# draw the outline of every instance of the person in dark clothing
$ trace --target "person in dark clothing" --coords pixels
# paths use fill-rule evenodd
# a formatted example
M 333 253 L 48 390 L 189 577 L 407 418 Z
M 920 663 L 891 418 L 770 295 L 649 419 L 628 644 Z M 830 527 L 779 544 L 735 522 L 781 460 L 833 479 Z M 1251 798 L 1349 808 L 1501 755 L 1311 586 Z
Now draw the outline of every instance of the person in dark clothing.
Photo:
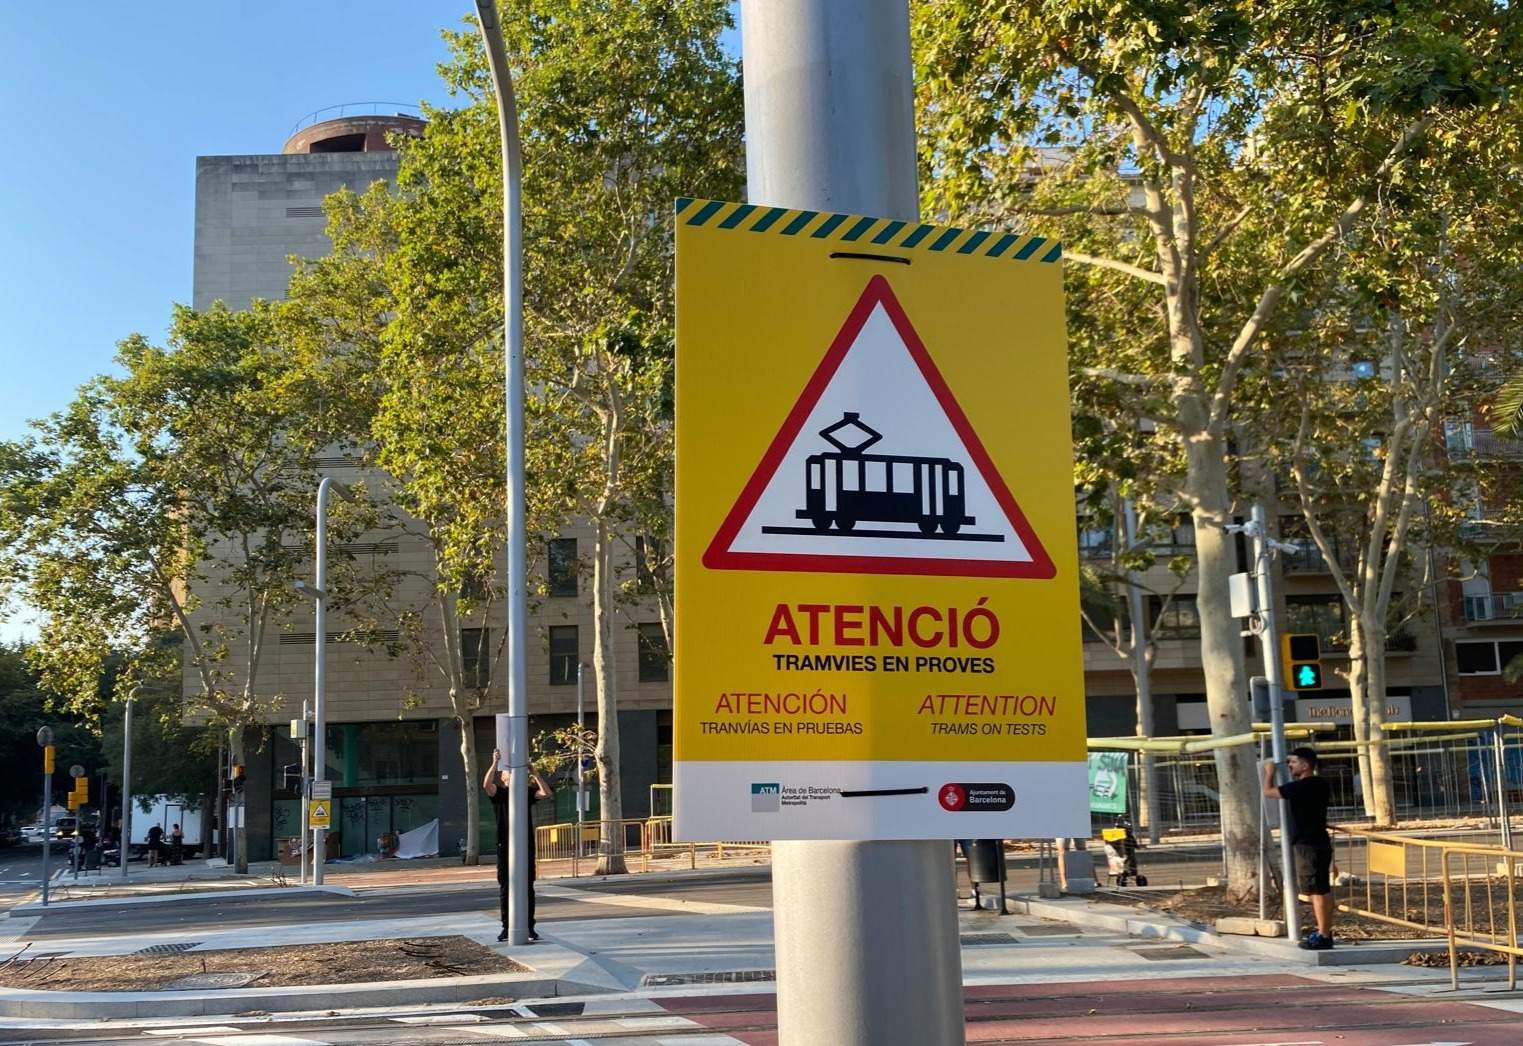
M 149 867 L 155 867 L 161 862 L 163 846 L 163 828 L 159 825 L 154 825 L 149 828 L 147 835 L 147 850 L 149 861 Z
M 1293 750 L 1286 759 L 1291 781 L 1276 785 L 1276 765 L 1272 759 L 1263 763 L 1263 792 L 1266 797 L 1286 800 L 1290 822 L 1281 829 L 1289 832 L 1295 859 L 1298 889 L 1309 896 L 1318 927 L 1300 943 L 1301 948 L 1324 950 L 1334 947 L 1332 927 L 1334 906 L 1331 888 L 1332 847 L 1327 828 L 1327 811 L 1332 792 L 1326 780 L 1317 775 L 1318 756 L 1313 748 L 1303 746 Z
M 497 875 L 500 891 L 500 909 L 502 928 L 498 941 L 507 940 L 509 935 L 509 901 L 511 890 L 508 852 L 510 803 L 512 771 L 499 769 L 501 755 L 499 750 L 493 749 L 491 766 L 484 777 L 483 788 L 494 806 L 497 834 Z M 531 787 L 528 793 L 528 807 L 530 814 L 522 828 L 528 862 L 528 939 L 531 943 L 540 939 L 535 929 L 535 845 L 532 824 L 532 809 L 536 801 L 550 798 L 553 792 L 541 776 L 530 766 L 528 774 Z

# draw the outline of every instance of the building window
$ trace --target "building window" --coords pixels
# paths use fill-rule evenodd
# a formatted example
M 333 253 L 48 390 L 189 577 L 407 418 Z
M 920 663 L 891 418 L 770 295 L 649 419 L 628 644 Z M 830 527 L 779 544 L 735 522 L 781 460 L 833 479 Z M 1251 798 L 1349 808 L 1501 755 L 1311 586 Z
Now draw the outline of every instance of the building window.
M 638 678 L 640 682 L 668 682 L 670 659 L 664 627 L 658 623 L 643 623 L 638 626 L 637 638 L 638 654 Z
M 1512 660 L 1523 654 L 1523 640 L 1503 640 L 1496 641 L 1456 642 L 1457 672 L 1461 675 L 1498 675 L 1505 671 Z
M 484 690 L 489 685 L 491 667 L 490 628 L 462 628 L 460 636 L 463 680 L 466 686 Z
M 579 660 L 579 646 L 578 627 L 574 625 L 567 626 L 552 626 L 548 628 L 549 646 L 549 685 L 571 685 L 577 682 L 577 664 Z
M 1348 648 L 1349 636 L 1346 620 L 1346 605 L 1338 595 L 1319 596 L 1292 596 L 1286 598 L 1286 621 L 1282 628 L 1286 634 L 1309 633 L 1318 635 L 1322 649 L 1343 651 Z
M 550 597 L 575 597 L 578 593 L 578 567 L 577 540 L 573 538 L 559 538 L 548 541 L 548 583 Z
M 1161 597 L 1151 597 L 1153 614 L 1156 625 L 1154 635 L 1159 639 L 1198 639 L 1200 635 L 1200 622 L 1195 596 L 1174 597 L 1165 606 Z

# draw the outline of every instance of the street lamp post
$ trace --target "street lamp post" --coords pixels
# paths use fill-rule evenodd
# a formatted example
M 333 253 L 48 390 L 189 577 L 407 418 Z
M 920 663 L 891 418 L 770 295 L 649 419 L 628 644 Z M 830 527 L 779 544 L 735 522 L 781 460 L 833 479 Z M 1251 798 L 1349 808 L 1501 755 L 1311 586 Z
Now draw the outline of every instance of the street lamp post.
M 319 481 L 316 498 L 314 580 L 312 585 L 297 581 L 295 590 L 314 599 L 314 653 L 315 661 L 313 718 L 313 781 L 326 780 L 325 758 L 326 752 L 325 738 L 326 716 L 325 689 L 325 648 L 327 584 L 327 511 L 329 496 L 335 493 L 347 500 L 353 499 L 344 487 L 328 476 Z M 326 846 L 326 828 L 312 828 L 312 881 L 315 886 L 323 883 L 323 868 Z
M 122 810 L 120 835 L 118 840 L 120 864 L 120 880 L 125 883 L 128 879 L 128 864 L 130 845 L 130 821 L 132 754 L 132 723 L 133 705 L 140 689 L 139 685 L 134 685 L 129 691 L 124 708 L 124 726 L 121 810 Z
M 522 285 L 521 150 L 512 78 L 495 0 L 475 0 L 498 110 L 503 172 L 505 377 L 508 514 L 507 524 L 508 762 L 510 777 L 510 829 L 508 847 L 510 884 L 508 942 L 516 947 L 527 943 L 528 872 L 527 833 L 522 830 L 528 819 L 528 755 L 525 644 L 527 624 L 525 572 L 524 362 L 523 358 Z

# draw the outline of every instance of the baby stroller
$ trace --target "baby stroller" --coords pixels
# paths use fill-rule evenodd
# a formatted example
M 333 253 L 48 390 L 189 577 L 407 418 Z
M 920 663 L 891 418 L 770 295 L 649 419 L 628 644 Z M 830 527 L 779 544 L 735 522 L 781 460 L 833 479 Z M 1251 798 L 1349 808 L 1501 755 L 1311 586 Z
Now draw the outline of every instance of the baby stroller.
M 1123 887 L 1128 885 L 1130 880 L 1138 886 L 1147 886 L 1147 877 L 1139 872 L 1137 857 L 1138 844 L 1129 819 L 1123 817 L 1112 827 L 1103 829 L 1101 834 L 1104 844 L 1110 878 L 1115 885 Z

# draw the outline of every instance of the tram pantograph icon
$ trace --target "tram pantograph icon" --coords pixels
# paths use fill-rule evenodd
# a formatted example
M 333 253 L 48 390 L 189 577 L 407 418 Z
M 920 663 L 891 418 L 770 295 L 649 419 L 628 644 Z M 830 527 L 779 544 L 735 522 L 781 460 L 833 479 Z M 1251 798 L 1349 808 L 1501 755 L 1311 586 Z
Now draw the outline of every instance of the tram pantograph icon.
M 804 507 L 795 510 L 797 519 L 808 521 L 810 527 L 762 526 L 763 533 L 837 534 L 873 538 L 933 537 L 1003 542 L 1003 534 L 961 533 L 977 521 L 965 512 L 966 488 L 964 464 L 947 457 L 866 453 L 883 439 L 882 434 L 861 420 L 859 412 L 845 411 L 841 419 L 817 433 L 836 450 L 811 454 L 805 461 L 803 491 Z M 916 530 L 865 527 L 861 524 L 913 525 Z

